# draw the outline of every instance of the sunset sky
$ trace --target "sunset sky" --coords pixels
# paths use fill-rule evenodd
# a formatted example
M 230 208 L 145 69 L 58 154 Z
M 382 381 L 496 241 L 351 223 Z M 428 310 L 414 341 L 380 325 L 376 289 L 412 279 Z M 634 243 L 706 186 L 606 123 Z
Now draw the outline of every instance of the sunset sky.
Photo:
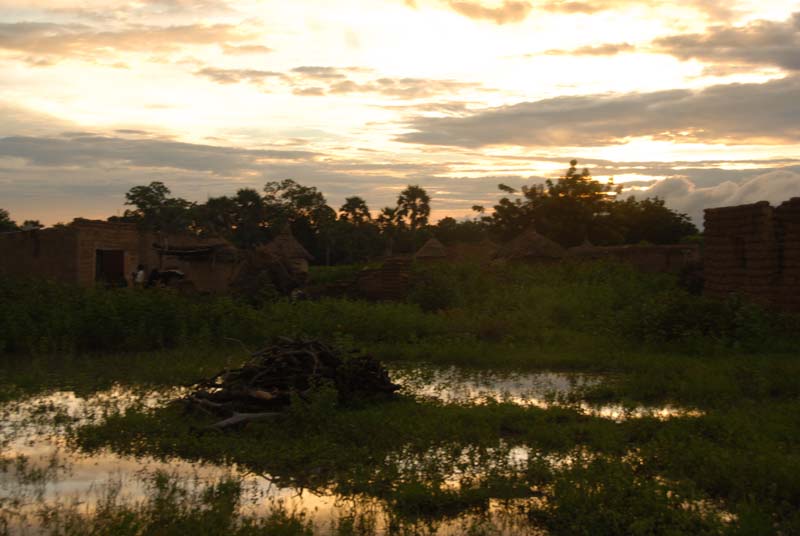
M 704 207 L 800 197 L 800 1 L 480 0 L 142 0 L 136 1 L 0 0 L 0 205 L 16 220 L 37 219 L 49 224 L 79 216 L 103 218 L 123 211 L 124 194 L 131 186 L 162 180 L 178 195 L 196 201 L 285 178 L 320 188 L 335 209 L 350 195 L 362 195 L 374 211 L 393 203 L 405 184 L 420 184 L 432 195 L 433 217 L 469 215 L 472 204 L 493 205 L 500 182 L 516 186 L 558 176 L 574 157 L 604 181 L 609 175 L 638 196 L 657 195 L 697 219 Z

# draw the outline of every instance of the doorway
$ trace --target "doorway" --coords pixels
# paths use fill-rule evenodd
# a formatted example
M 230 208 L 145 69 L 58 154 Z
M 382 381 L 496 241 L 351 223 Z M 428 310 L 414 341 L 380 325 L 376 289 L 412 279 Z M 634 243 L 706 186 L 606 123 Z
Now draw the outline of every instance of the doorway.
M 124 251 L 120 250 L 96 250 L 95 277 L 95 281 L 110 286 L 125 286 L 127 283 L 125 275 L 124 256 Z

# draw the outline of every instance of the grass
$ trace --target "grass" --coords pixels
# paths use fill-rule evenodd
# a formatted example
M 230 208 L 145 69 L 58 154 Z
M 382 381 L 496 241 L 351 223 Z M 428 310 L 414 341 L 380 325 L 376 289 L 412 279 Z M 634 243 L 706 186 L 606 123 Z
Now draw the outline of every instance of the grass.
M 541 409 L 503 403 L 456 405 L 404 397 L 380 405 L 341 408 L 324 388 L 308 403 L 296 402 L 284 416 L 223 434 L 204 430 L 209 417 L 184 413 L 180 406 L 98 410 L 103 420 L 66 426 L 71 446 L 84 451 L 230 464 L 269 477 L 278 485 L 335 494 L 355 504 L 353 511 L 324 528 L 310 525 L 306 514 L 279 510 L 253 518 L 243 513 L 236 481 L 218 482 L 197 496 L 181 482 L 159 477 L 152 502 L 109 501 L 104 514 L 78 512 L 63 504 L 49 513 L 52 534 L 72 534 L 81 523 L 96 533 L 173 534 L 205 528 L 231 534 L 286 533 L 374 534 L 386 527 L 395 533 L 424 533 L 462 522 L 461 534 L 496 534 L 498 512 L 506 513 L 518 523 L 516 531 L 543 529 L 555 534 L 800 534 L 800 372 L 798 320 L 737 301 L 715 302 L 683 292 L 670 277 L 642 275 L 618 265 L 584 264 L 553 267 L 504 267 L 485 271 L 469 265 L 417 269 L 410 298 L 404 303 L 371 303 L 338 299 L 293 303 L 277 300 L 257 309 L 225 298 L 188 298 L 169 293 L 74 289 L 47 283 L 0 282 L 0 369 L 0 404 L 56 388 L 88 394 L 116 385 L 164 387 L 188 383 L 246 359 L 247 351 L 277 335 L 321 336 L 346 348 L 360 347 L 397 366 L 451 365 L 481 370 L 582 372 L 602 375 L 605 380 L 573 396 L 571 403 L 671 405 L 701 410 L 698 416 L 660 420 L 648 417 L 616 421 L 586 415 L 571 405 Z M 317 273 L 321 283 L 352 276 L 351 268 Z M 176 512 L 173 525 L 161 518 L 167 508 Z
M 199 432 L 209 419 L 198 416 L 188 418 L 177 408 L 116 414 L 100 425 L 79 428 L 72 439 L 88 452 L 109 447 L 126 455 L 178 456 L 185 459 L 232 463 L 261 474 L 268 474 L 281 485 L 358 497 L 363 495 L 380 499 L 394 514 L 411 520 L 423 517 L 441 518 L 487 508 L 490 500 L 545 498 L 544 503 L 531 508 L 530 514 L 558 533 L 574 533 L 575 526 L 608 534 L 715 533 L 737 529 L 738 525 L 726 525 L 708 511 L 685 509 L 683 505 L 716 504 L 737 516 L 762 519 L 761 528 L 768 531 L 774 523 L 791 533 L 797 528 L 800 485 L 795 477 L 800 469 L 797 439 L 800 428 L 800 402 L 790 400 L 768 404 L 745 404 L 727 411 L 712 411 L 702 418 L 633 419 L 619 423 L 560 408 L 545 410 L 505 404 L 478 406 L 444 405 L 403 399 L 378 406 L 344 409 L 323 403 L 295 408 L 279 420 L 250 424 L 245 433 L 216 434 Z M 510 449 L 521 446 L 532 449 L 533 456 L 520 466 L 511 462 Z M 589 505 L 606 504 L 600 510 Z M 455 478 L 459 486 L 447 485 Z
M 626 266 L 600 263 L 496 268 L 489 270 L 467 264 L 432 268 L 419 266 L 411 293 L 406 303 L 374 303 L 337 299 L 293 303 L 281 299 L 257 308 L 225 298 L 202 297 L 188 298 L 171 292 L 128 289 L 82 289 L 49 282 L 0 280 L 0 353 L 27 355 L 52 353 L 135 352 L 184 347 L 219 346 L 231 337 L 254 345 L 279 335 L 323 336 L 364 345 L 416 346 L 423 343 L 446 352 L 449 345 L 455 351 L 475 344 L 500 343 L 533 351 L 568 353 L 625 350 L 669 351 L 707 355 L 733 352 L 793 352 L 800 330 L 798 319 L 780 316 L 736 300 L 717 302 L 690 295 L 677 287 L 674 278 L 641 274 Z

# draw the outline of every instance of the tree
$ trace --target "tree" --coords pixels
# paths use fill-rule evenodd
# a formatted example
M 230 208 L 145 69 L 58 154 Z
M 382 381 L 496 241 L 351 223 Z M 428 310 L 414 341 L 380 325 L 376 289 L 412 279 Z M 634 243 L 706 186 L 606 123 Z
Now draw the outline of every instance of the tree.
M 273 230 L 279 229 L 287 223 L 291 225 L 292 232 L 298 240 L 318 258 L 330 259 L 331 241 L 333 236 L 331 226 L 336 220 L 336 212 L 326 204 L 325 196 L 314 187 L 304 186 L 291 179 L 285 179 L 281 181 L 269 181 L 264 188 L 265 194 L 264 198 L 267 215 L 267 220 Z
M 23 230 L 32 230 L 41 229 L 45 226 L 38 220 L 25 220 L 20 228 Z
M 394 242 L 398 232 L 404 224 L 399 216 L 399 209 L 396 207 L 384 207 L 379 214 L 376 221 L 378 227 L 381 233 L 386 238 L 386 250 L 389 255 L 393 254 L 394 250 Z
M 234 242 L 234 234 L 237 227 L 238 217 L 238 208 L 234 199 L 227 196 L 221 196 L 219 197 L 210 197 L 205 203 L 197 205 L 193 210 L 193 230 L 198 234 L 204 236 L 221 236 Z
M 665 202 L 659 198 L 647 198 L 639 201 L 632 196 L 622 201 L 617 201 L 610 206 L 609 220 L 618 228 L 622 230 L 626 243 L 634 244 L 642 242 L 647 242 L 655 244 L 675 244 L 687 237 L 698 233 L 698 229 L 691 221 L 688 215 L 674 211 L 665 206 Z
M 566 174 L 554 181 L 548 179 L 542 192 L 537 192 L 539 204 L 535 216 L 537 229 L 547 236 L 565 246 L 573 246 L 592 238 L 593 233 L 601 228 L 603 216 L 608 214 L 609 205 L 614 201 L 613 193 L 615 189 L 613 183 L 603 184 L 593 178 L 587 168 L 577 172 L 577 160 L 572 160 Z
M 317 188 L 304 186 L 291 179 L 285 179 L 281 181 L 271 181 L 265 184 L 264 190 L 265 194 L 264 198 L 265 206 L 274 212 L 273 216 L 279 216 L 289 221 L 305 218 L 313 222 L 314 218 L 329 209 L 324 196 Z
M 126 200 L 125 205 L 135 206 L 135 210 L 126 210 L 122 219 L 138 223 L 142 229 L 166 232 L 177 232 L 185 230 L 190 227 L 192 221 L 191 214 L 194 204 L 184 199 L 168 197 L 171 192 L 168 187 L 159 181 L 154 181 L 146 186 L 136 186 L 132 188 L 125 194 Z
M 489 225 L 493 233 L 503 239 L 513 238 L 532 225 L 541 233 L 567 247 L 577 245 L 587 239 L 598 245 L 609 245 L 625 243 L 637 243 L 643 240 L 659 244 L 674 243 L 684 237 L 695 233 L 696 229 L 685 214 L 680 214 L 668 209 L 660 199 L 646 199 L 639 202 L 633 198 L 623 201 L 617 199 L 622 187 L 614 185 L 613 178 L 604 184 L 594 179 L 586 168 L 579 172 L 577 160 L 572 160 L 566 173 L 556 180 L 548 180 L 542 185 L 523 186 L 520 194 L 514 189 L 502 184 L 498 186 L 500 190 L 515 197 L 504 196 L 495 206 L 493 214 L 480 218 L 483 222 Z M 480 212 L 481 207 L 472 207 Z
M 339 208 L 339 219 L 345 221 L 358 225 L 368 223 L 372 221 L 372 218 L 368 207 L 365 201 L 361 197 L 356 196 L 346 198 L 345 203 Z
M 267 240 L 268 223 L 267 218 L 267 209 L 264 200 L 257 190 L 249 188 L 239 189 L 233 199 L 234 213 L 234 224 L 235 228 L 233 235 L 235 243 L 244 248 L 251 248 Z
M 401 192 L 397 201 L 397 214 L 400 219 L 404 220 L 408 219 L 408 226 L 412 232 L 427 225 L 430 213 L 430 198 L 426 191 L 418 185 L 409 185 L 406 189 Z
M 486 224 L 478 220 L 469 220 L 459 221 L 451 217 L 446 217 L 438 221 L 436 225 L 431 228 L 434 236 L 443 243 L 448 244 L 459 242 L 478 242 L 486 238 Z
M 19 230 L 17 224 L 11 219 L 8 211 L 0 208 L 0 232 L 6 232 L 15 231 Z

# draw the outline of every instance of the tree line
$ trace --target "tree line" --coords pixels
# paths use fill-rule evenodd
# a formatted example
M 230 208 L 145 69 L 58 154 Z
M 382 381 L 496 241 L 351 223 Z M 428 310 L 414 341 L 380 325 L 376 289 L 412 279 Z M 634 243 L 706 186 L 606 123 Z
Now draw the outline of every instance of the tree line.
M 291 179 L 267 182 L 261 191 L 246 187 L 229 196 L 212 197 L 202 204 L 172 196 L 169 188 L 160 181 L 133 187 L 125 195 L 127 209 L 122 216 L 114 216 L 108 220 L 134 222 L 143 230 L 166 232 L 190 232 L 199 236 L 219 236 L 246 250 L 267 242 L 288 225 L 295 236 L 315 257 L 318 263 L 331 264 L 360 262 L 383 254 L 413 252 L 432 236 L 446 243 L 510 240 L 530 227 L 566 247 L 578 245 L 588 240 L 596 246 L 643 243 L 663 244 L 676 243 L 698 232 L 687 215 L 670 210 L 660 198 L 621 198 L 621 187 L 594 179 L 587 168 L 579 171 L 574 159 L 565 174 L 542 185 L 525 186 L 519 191 L 502 184 L 497 187 L 505 194 L 488 214 L 483 206 L 474 206 L 475 217 L 463 220 L 447 217 L 430 224 L 431 198 L 422 186 L 410 185 L 401 191 L 394 206 L 386 206 L 374 215 L 362 197 L 348 197 L 336 211 L 316 187 L 302 185 Z M 19 230 L 6 211 L 0 209 L 0 231 Z M 22 225 L 32 229 L 40 223 L 27 221 Z

